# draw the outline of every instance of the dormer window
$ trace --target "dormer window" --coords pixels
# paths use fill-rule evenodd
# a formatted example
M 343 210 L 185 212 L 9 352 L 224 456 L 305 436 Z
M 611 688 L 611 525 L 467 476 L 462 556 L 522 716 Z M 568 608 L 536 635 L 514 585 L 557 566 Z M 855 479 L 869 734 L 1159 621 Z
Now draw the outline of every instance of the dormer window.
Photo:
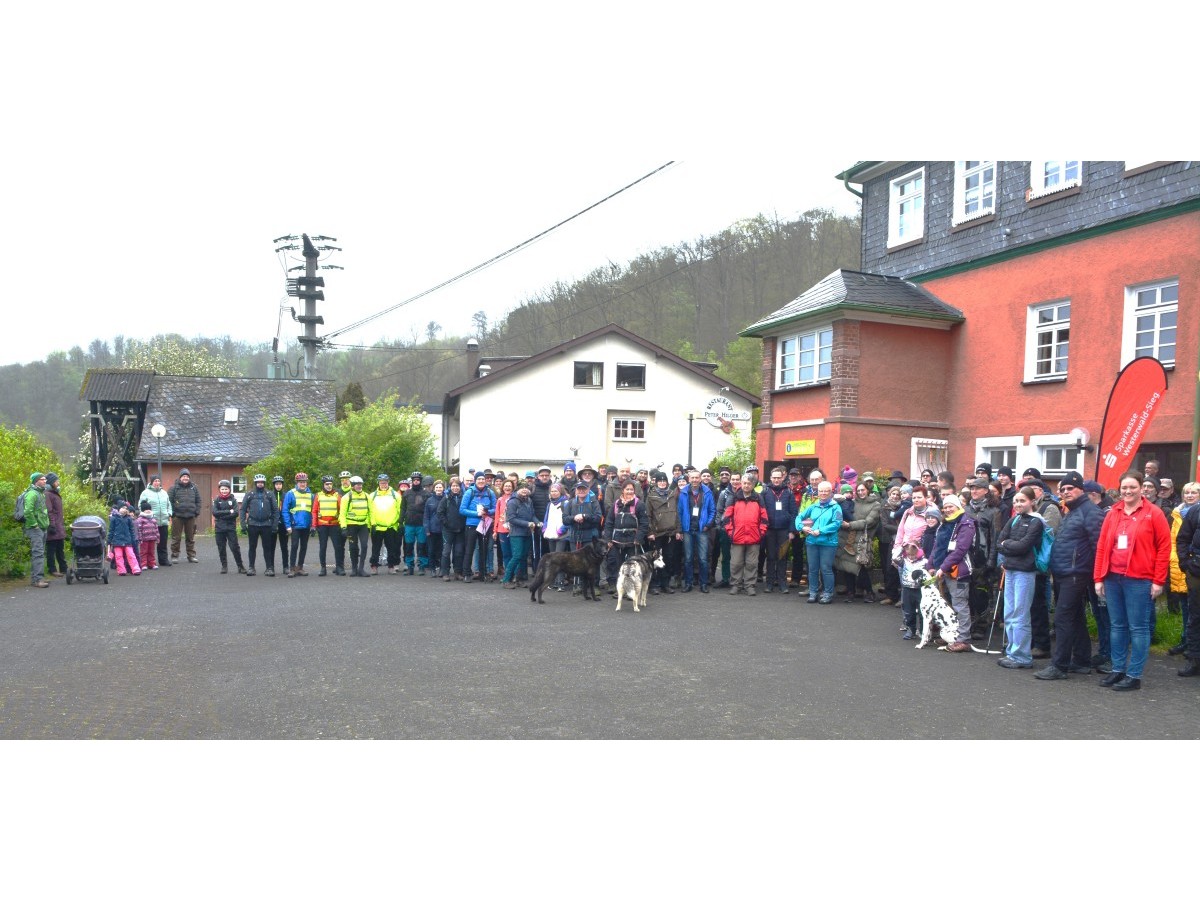
M 239 409 L 234 407 L 226 407 L 224 413 L 224 420 L 225 424 L 237 424 L 239 417 Z

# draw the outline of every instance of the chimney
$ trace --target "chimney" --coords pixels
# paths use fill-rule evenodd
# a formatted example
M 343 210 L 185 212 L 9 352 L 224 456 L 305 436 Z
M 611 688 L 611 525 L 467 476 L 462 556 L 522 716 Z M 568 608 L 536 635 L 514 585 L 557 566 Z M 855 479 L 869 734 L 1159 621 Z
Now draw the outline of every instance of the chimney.
M 474 337 L 467 341 L 466 350 L 467 370 L 467 381 L 475 380 L 478 376 L 477 372 L 480 358 L 479 343 Z

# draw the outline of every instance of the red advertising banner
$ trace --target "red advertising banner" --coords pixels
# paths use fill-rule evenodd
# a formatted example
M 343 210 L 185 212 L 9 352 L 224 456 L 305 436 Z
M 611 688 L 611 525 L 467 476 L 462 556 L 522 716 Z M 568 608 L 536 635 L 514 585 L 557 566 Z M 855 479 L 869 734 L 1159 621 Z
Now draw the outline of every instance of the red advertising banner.
M 1095 480 L 1107 488 L 1117 488 L 1119 477 L 1127 471 L 1167 389 L 1166 370 L 1156 358 L 1142 357 L 1132 361 L 1121 370 L 1111 391 L 1102 426 L 1097 451 L 1097 466 Z

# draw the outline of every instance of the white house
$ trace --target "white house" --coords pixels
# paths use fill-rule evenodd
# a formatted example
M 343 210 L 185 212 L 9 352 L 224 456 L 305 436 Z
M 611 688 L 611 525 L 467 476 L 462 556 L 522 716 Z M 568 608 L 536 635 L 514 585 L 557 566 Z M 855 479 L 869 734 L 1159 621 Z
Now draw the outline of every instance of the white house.
M 474 341 L 467 346 L 471 380 L 446 394 L 442 414 L 442 461 L 448 473 L 487 468 L 523 471 L 547 464 L 557 469 L 566 462 L 652 468 L 677 462 L 702 467 L 731 444 L 733 431 L 749 432 L 752 409 L 760 404 L 757 397 L 716 376 L 711 365 L 692 363 L 612 323 L 532 357 L 481 359 Z

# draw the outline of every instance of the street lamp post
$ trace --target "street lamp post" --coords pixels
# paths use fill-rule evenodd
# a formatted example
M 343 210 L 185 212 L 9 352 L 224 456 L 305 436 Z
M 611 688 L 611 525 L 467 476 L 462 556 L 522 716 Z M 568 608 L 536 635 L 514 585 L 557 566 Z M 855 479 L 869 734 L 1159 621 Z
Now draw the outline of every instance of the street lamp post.
M 151 433 L 156 439 L 157 469 L 157 473 L 160 483 L 162 478 L 162 466 L 161 439 L 166 435 L 167 429 L 161 422 L 154 424 L 151 429 Z

